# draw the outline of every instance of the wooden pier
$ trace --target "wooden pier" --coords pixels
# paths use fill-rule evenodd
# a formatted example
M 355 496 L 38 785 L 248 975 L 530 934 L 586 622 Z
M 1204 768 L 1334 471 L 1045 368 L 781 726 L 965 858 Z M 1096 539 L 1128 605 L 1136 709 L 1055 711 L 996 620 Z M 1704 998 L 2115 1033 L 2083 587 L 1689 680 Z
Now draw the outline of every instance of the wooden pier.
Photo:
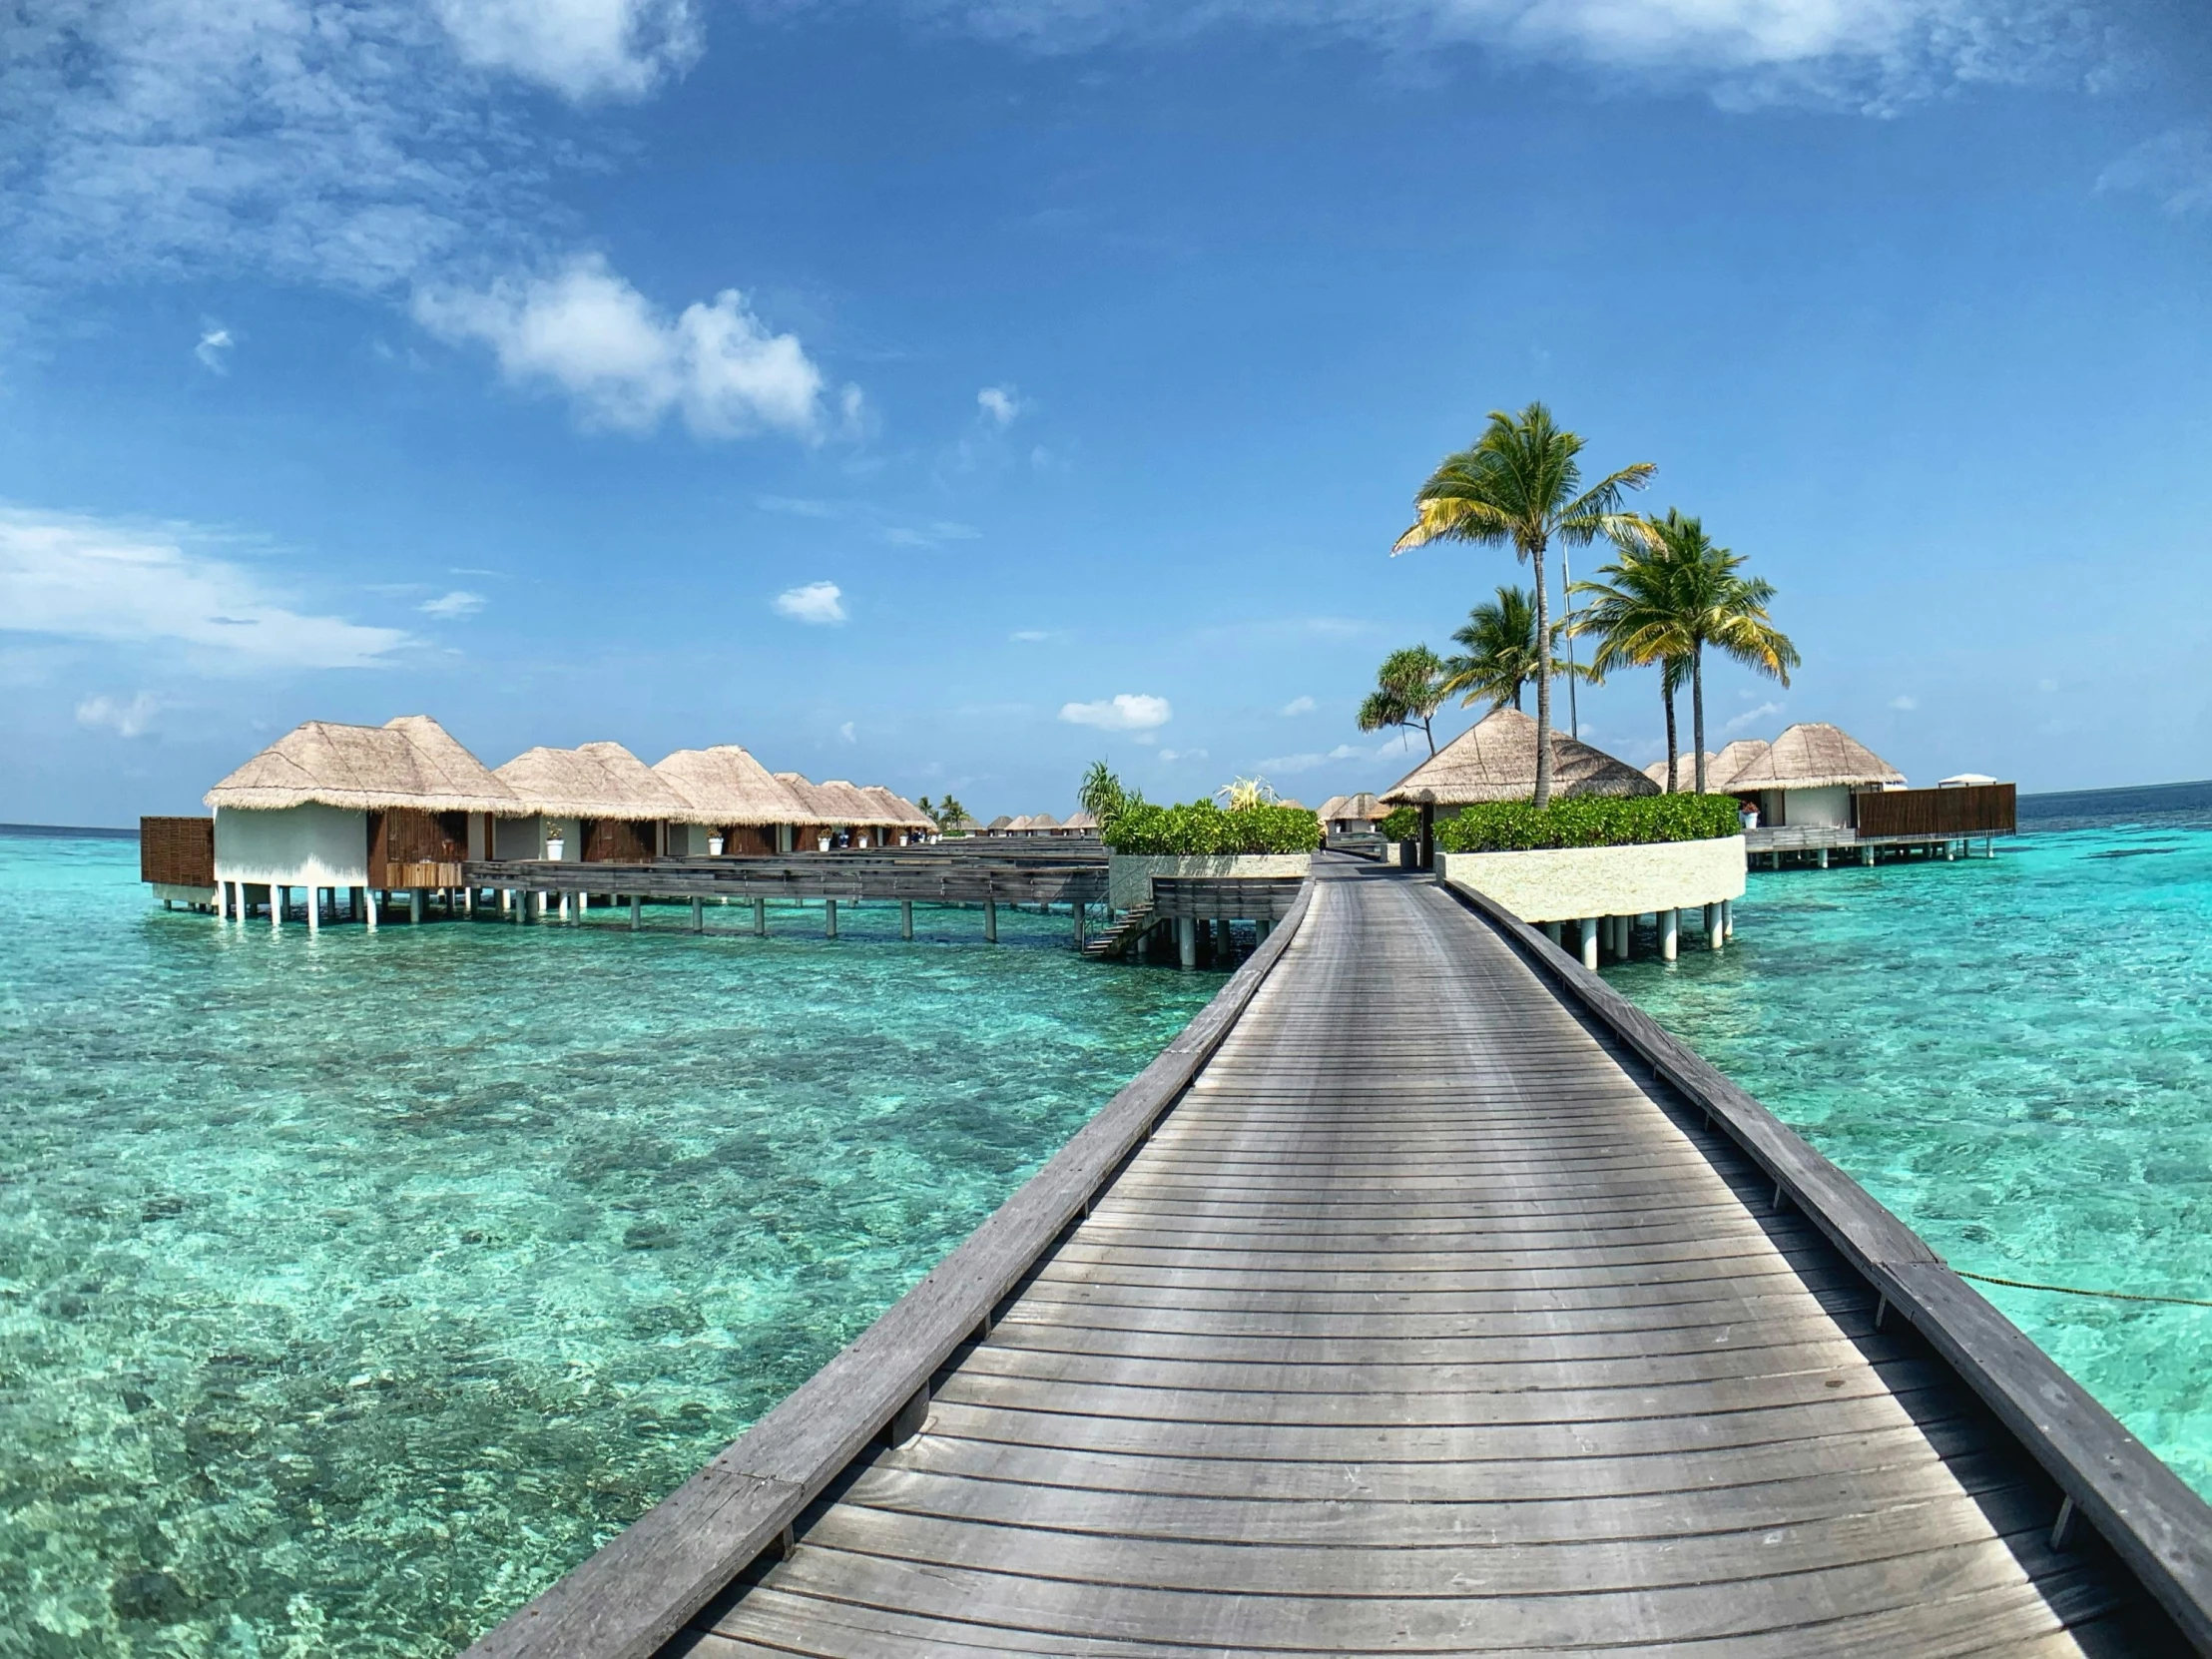
M 479 1659 L 764 1659 L 768 1655 L 1567 1653 L 1728 1657 L 2212 1653 L 2212 1511 L 1891 1215 L 1774 1118 L 1538 934 L 1471 894 L 1329 857 L 1282 924 L 1182 1035 L 981 1228 L 853 1344 L 665 1501 L 470 1650 Z

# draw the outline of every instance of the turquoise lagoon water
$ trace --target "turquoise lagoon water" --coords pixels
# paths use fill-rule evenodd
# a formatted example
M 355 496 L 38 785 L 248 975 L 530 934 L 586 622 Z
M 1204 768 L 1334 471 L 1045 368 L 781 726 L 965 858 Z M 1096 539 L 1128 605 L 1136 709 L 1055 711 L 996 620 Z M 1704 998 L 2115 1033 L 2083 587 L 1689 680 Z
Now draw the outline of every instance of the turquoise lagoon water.
M 1962 1270 L 2045 1284 L 2212 1300 L 2212 789 L 2022 802 L 2022 837 L 2001 842 L 1996 860 L 1753 873 L 1730 950 L 1607 968 L 1607 978 L 1807 1136 Z M 1976 1286 L 2201 1492 L 2212 1497 L 2212 1311 Z
M 894 907 L 844 911 L 837 943 L 822 940 L 820 910 L 780 919 L 777 938 L 482 925 L 271 930 L 149 908 L 131 842 L 0 837 L 0 1656 L 445 1655 L 536 1591 L 682 1479 L 893 1301 L 1170 1039 L 1219 981 L 1167 971 L 1102 971 L 1065 949 L 1067 921 L 1001 912 L 1001 945 L 983 946 L 976 912 L 917 910 L 924 939 L 900 944 Z

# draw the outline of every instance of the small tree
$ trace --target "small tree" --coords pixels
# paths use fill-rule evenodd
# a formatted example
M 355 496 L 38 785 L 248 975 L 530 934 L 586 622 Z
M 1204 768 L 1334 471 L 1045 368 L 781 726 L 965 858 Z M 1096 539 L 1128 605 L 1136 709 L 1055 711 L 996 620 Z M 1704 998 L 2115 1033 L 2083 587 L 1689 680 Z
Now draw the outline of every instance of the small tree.
M 1392 651 L 1379 668 L 1377 689 L 1368 696 L 1358 714 L 1359 730 L 1371 733 L 1391 726 L 1422 729 L 1431 757 L 1435 752 L 1431 718 L 1446 696 L 1446 665 L 1424 644 Z
M 1078 790 L 1078 803 L 1082 810 L 1098 821 L 1101 826 L 1136 802 L 1141 800 L 1141 794 L 1132 796 L 1104 760 L 1093 762 L 1086 772 Z
M 933 806 L 925 795 L 917 803 L 918 808 L 935 823 L 941 834 L 956 834 L 964 832 L 960 827 L 970 821 L 968 811 L 949 793 Z

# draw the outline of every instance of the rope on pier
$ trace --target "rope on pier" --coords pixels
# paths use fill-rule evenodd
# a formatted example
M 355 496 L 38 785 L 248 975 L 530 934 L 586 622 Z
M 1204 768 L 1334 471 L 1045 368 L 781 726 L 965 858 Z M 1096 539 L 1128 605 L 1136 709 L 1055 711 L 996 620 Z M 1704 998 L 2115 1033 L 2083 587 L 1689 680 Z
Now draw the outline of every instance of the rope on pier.
M 2089 1289 L 2022 1281 L 1953 1269 L 1959 1278 L 2003 1287 L 2093 1298 L 2207 1308 L 2212 1308 L 2212 1300 Z

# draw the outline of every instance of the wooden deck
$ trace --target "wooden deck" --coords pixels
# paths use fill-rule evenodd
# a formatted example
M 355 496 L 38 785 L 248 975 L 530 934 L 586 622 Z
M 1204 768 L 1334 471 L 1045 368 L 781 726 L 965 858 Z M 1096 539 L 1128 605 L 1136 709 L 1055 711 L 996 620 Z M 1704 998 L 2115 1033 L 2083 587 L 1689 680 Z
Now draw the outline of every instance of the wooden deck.
M 1296 911 L 1183 1040 L 878 1326 L 669 1501 L 477 1646 L 481 1655 L 1122 1655 L 1591 1652 L 1696 1656 L 2180 1654 L 2212 1643 L 2212 1514 L 1854 1184 L 1537 935 L 1429 882 L 1326 858 Z

